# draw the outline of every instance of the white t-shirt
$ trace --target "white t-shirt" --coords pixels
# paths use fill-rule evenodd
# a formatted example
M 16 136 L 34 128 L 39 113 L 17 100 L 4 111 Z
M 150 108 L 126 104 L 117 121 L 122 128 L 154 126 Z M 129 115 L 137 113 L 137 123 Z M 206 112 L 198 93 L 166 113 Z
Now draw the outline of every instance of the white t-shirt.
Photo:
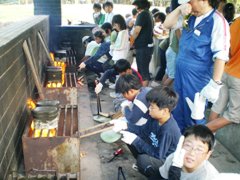
M 96 41 L 92 41 L 88 43 L 86 48 L 85 55 L 86 56 L 93 56 L 96 52 L 100 45 L 101 44 L 96 43 Z
M 119 32 L 118 33 L 117 38 L 114 44 L 112 45 L 111 45 L 110 49 L 110 53 L 112 56 L 112 60 L 116 61 L 120 59 L 126 59 L 127 57 L 130 46 L 128 30 L 123 30 Z
M 112 19 L 114 15 L 114 14 L 112 11 L 111 13 L 107 13 L 105 14 L 105 18 L 104 23 L 108 22 L 108 23 L 112 24 Z
M 215 167 L 208 161 L 204 161 L 199 167 L 198 169 L 191 173 L 188 173 L 181 171 L 181 175 L 180 180 L 211 180 L 215 178 L 219 173 Z M 160 173 L 163 178 L 168 179 L 168 174 L 170 166 L 172 165 L 173 153 L 172 154 L 168 156 L 164 164 L 159 169 Z

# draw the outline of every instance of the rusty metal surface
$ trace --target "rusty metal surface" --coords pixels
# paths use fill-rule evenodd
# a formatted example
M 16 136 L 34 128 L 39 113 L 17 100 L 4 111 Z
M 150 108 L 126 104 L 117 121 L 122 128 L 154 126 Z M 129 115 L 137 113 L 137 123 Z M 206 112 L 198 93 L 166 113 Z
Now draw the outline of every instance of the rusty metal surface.
M 52 100 L 56 100 L 56 99 L 60 101 L 60 105 L 63 106 L 68 104 L 69 105 L 77 105 L 77 98 L 78 92 L 77 88 L 78 88 L 77 82 L 76 75 L 75 73 L 65 73 L 65 82 L 63 85 L 63 87 L 57 88 L 51 88 L 43 87 L 43 94 L 44 94 L 46 99 Z
M 80 140 L 78 136 L 78 110 L 77 106 L 70 106 L 68 105 L 61 109 L 57 131 L 57 135 L 54 137 L 33 137 L 33 132 L 30 126 L 32 119 L 30 119 L 28 124 L 22 137 L 23 147 L 24 160 L 25 168 L 26 172 L 30 172 L 32 169 L 43 170 L 54 170 L 58 173 L 78 173 L 80 169 Z

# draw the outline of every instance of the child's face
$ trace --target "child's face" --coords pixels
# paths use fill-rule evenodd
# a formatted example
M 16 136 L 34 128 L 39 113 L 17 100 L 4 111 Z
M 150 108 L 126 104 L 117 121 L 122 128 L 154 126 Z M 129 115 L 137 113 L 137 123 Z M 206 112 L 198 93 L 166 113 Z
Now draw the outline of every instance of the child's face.
M 100 9 L 95 8 L 93 9 L 95 14 L 96 13 L 97 13 L 101 11 Z
M 150 103 L 149 110 L 149 114 L 152 118 L 157 119 L 161 119 L 162 118 L 164 114 L 163 115 L 164 111 L 163 110 L 165 109 L 160 109 L 157 105 L 156 103 Z
M 204 144 L 200 139 L 195 137 L 194 135 L 189 135 L 191 136 L 186 137 L 183 144 L 183 149 L 187 150 L 184 158 L 184 163 L 183 170 L 185 170 L 187 172 L 192 172 L 196 170 L 203 162 L 203 161 L 208 159 L 210 156 L 212 152 L 213 151 L 209 151 L 209 148 L 207 143 Z
M 132 74 L 132 70 L 131 69 L 127 69 L 127 70 L 118 74 L 121 76 L 122 76 L 126 74 Z
M 118 32 L 121 31 L 120 26 L 119 24 L 115 23 L 113 25 L 113 29 L 117 30 Z
M 111 13 L 112 11 L 112 7 L 110 6 L 105 6 L 104 11 L 107 13 Z
M 96 43 L 99 44 L 102 42 L 102 39 L 98 37 L 96 37 L 94 38 Z

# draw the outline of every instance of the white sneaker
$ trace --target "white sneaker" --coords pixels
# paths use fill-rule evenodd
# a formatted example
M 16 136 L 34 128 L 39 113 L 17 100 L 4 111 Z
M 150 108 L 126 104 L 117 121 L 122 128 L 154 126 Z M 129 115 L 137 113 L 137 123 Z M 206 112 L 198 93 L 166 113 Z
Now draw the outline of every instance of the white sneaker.
M 136 170 L 134 171 L 139 171 L 139 170 L 138 166 L 134 163 L 132 166 L 132 169 Z
M 114 98 L 114 100 L 117 96 L 118 95 L 114 92 L 110 92 L 110 94 L 109 94 L 111 98 Z
M 160 86 L 160 83 L 156 82 L 157 81 L 152 81 L 150 84 L 151 87 L 155 87 Z
M 115 89 L 116 84 L 110 84 L 109 87 L 111 89 Z

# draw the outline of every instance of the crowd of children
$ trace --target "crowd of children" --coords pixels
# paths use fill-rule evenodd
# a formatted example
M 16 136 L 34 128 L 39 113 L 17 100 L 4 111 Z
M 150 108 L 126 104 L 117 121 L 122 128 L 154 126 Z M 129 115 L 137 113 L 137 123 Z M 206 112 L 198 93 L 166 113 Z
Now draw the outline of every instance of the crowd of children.
M 95 90 L 96 94 L 101 93 L 107 80 L 116 81 L 115 90 L 124 100 L 121 104 L 121 110 L 126 119 L 116 119 L 111 121 L 114 126 L 113 130 L 122 133 L 122 139 L 128 146 L 136 160 L 136 166 L 139 171 L 150 179 L 176 179 L 209 180 L 216 178 L 219 173 L 208 160 L 213 150 L 215 140 L 213 132 L 231 123 L 240 123 L 240 109 L 239 100 L 240 92 L 239 80 L 240 46 L 240 39 L 237 35 L 240 29 L 238 18 L 234 21 L 234 5 L 229 3 L 223 6 L 223 16 L 216 9 L 219 5 L 213 0 L 200 1 L 196 0 L 173 0 L 168 16 L 156 9 L 149 11 L 150 3 L 146 0 L 134 0 L 132 4 L 136 7 L 132 10 L 132 16 L 125 18 L 119 14 L 113 15 L 113 2 L 105 2 L 102 7 L 106 13 L 102 14 L 100 4 L 93 4 L 94 13 L 93 17 L 95 23 L 100 26 L 93 33 L 94 40 L 89 37 L 84 37 L 82 41 L 86 48 L 86 52 L 79 66 L 80 70 L 85 69 L 95 72 L 99 77 Z M 165 35 L 168 28 L 170 32 L 168 39 L 164 39 L 160 44 L 161 52 L 161 69 L 156 78 L 160 83 L 158 87 L 149 87 L 150 76 L 149 67 L 153 51 L 153 35 Z M 204 117 L 204 111 L 208 101 L 213 103 L 212 111 L 209 118 L 210 122 L 206 124 Z M 135 52 L 138 71 L 131 68 L 133 48 Z M 230 59 L 228 53 L 231 46 Z

